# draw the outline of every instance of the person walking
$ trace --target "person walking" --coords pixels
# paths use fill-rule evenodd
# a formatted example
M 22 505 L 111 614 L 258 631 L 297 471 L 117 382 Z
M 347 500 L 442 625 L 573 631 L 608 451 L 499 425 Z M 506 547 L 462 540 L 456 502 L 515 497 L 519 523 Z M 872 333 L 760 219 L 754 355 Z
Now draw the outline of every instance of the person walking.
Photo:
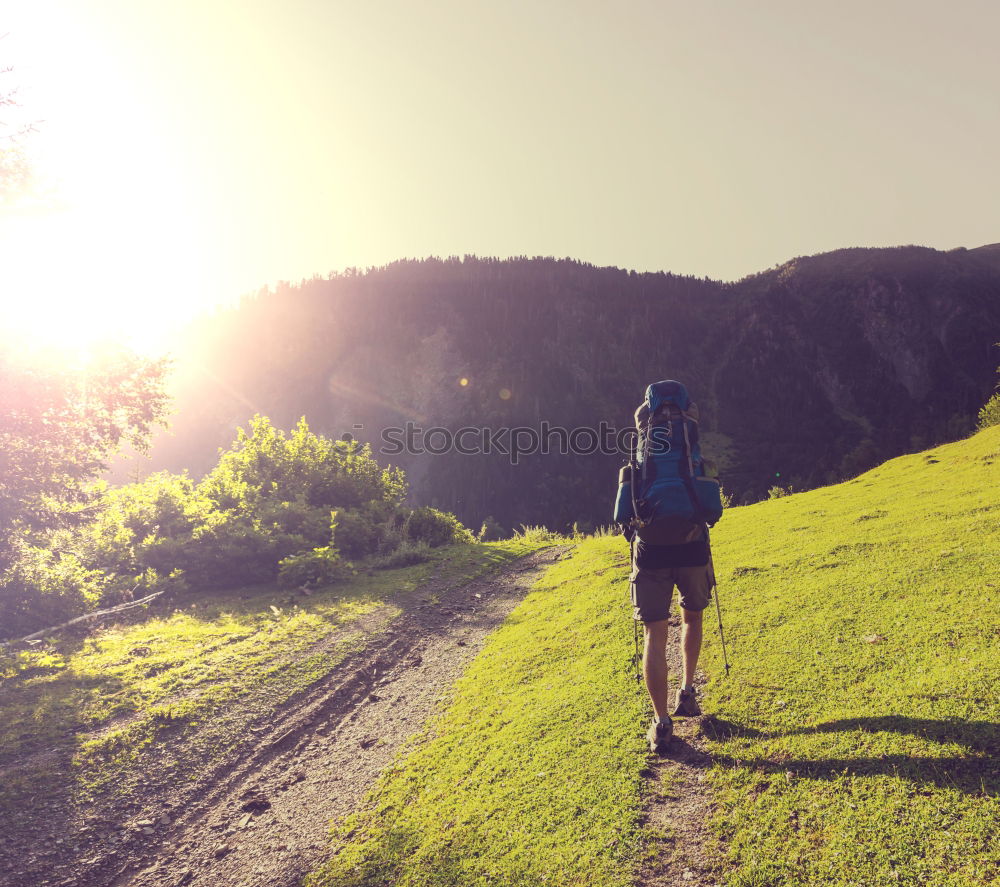
M 721 491 L 718 479 L 707 473 L 698 438 L 698 410 L 683 385 L 671 379 L 649 385 L 644 402 L 635 412 L 637 448 L 620 479 L 614 518 L 631 544 L 630 594 L 635 620 L 643 625 L 642 672 L 654 713 L 646 735 L 652 752 L 664 754 L 673 735 L 673 718 L 701 715 L 694 682 L 703 637 L 703 612 L 711 601 L 715 580 L 707 530 L 722 516 Z M 668 618 L 675 586 L 678 591 L 681 618 L 680 647 L 682 674 L 671 705 L 667 669 Z

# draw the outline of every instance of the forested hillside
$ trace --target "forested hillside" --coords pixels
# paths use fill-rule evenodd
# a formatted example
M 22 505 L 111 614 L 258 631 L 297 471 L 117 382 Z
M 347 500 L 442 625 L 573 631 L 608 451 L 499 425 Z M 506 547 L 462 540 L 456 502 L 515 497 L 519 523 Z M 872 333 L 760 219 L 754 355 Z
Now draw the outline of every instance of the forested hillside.
M 348 433 L 372 445 L 375 457 L 406 469 L 413 501 L 449 509 L 474 528 L 489 515 L 508 528 L 524 523 L 597 525 L 608 521 L 618 455 L 523 455 L 516 468 L 502 451 L 487 456 L 395 454 L 379 438 L 385 428 L 538 427 L 627 427 L 647 382 L 669 377 L 684 380 L 701 406 L 705 453 L 720 462 L 725 487 L 737 503 L 763 498 L 772 486 L 806 489 L 851 476 L 887 458 L 954 438 L 971 430 L 974 416 L 994 388 L 1000 336 L 1000 246 L 942 252 L 926 248 L 848 249 L 792 261 L 734 284 L 592 266 L 571 260 L 475 258 L 409 261 L 269 289 L 199 324 L 175 354 L 176 413 L 170 430 L 154 443 L 151 462 L 133 462 L 117 471 L 189 468 L 197 475 L 215 463 L 216 453 L 256 411 L 269 416 L 279 427 L 290 427 L 304 414 L 312 427 L 329 435 Z

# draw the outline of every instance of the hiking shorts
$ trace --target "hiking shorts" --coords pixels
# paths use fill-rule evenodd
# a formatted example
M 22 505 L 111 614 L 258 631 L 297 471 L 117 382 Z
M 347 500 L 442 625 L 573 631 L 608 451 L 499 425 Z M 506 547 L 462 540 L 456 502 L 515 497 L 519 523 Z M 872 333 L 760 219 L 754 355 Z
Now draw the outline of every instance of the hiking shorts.
M 668 619 L 674 586 L 678 588 L 681 608 L 691 611 L 702 611 L 709 605 L 715 581 L 712 562 L 710 558 L 705 566 L 687 567 L 641 568 L 633 563 L 630 579 L 631 598 L 634 608 L 634 618 L 645 623 Z

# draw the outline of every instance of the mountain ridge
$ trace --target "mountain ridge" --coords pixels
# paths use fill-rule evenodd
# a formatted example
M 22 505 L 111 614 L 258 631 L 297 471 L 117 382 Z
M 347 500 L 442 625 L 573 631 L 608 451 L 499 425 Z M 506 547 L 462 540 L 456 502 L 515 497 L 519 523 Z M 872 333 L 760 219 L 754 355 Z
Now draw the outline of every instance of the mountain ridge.
M 178 359 L 176 431 L 154 443 L 151 467 L 200 471 L 254 411 L 288 427 L 303 414 L 316 429 L 332 435 L 350 433 L 373 444 L 376 456 L 408 470 L 412 500 L 452 510 L 472 526 L 491 515 L 507 527 L 534 522 L 560 527 L 606 523 L 619 453 L 527 455 L 515 466 L 502 456 L 425 455 L 380 456 L 381 433 L 409 422 L 448 429 L 557 426 L 567 428 L 626 427 L 647 383 L 662 378 L 681 378 L 702 406 L 706 451 L 723 464 L 725 485 L 738 501 L 755 501 L 773 486 L 809 488 L 849 477 L 886 458 L 954 438 L 971 429 L 972 419 L 993 388 L 1000 331 L 1000 267 L 990 246 L 944 252 L 925 247 L 850 248 L 793 260 L 730 284 L 654 271 L 638 272 L 555 258 L 401 260 L 379 268 L 347 272 L 262 292 L 197 327 Z

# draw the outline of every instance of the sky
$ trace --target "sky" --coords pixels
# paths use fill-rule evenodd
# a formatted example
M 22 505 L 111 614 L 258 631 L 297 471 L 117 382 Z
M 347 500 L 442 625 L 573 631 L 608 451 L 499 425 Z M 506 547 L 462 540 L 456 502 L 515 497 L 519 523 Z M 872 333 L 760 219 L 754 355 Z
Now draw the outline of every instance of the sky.
M 0 202 L 0 310 L 5 328 L 67 341 L 105 333 L 149 345 L 194 314 L 274 283 L 427 255 L 567 256 L 596 264 L 734 280 L 798 256 L 849 246 L 920 244 L 943 249 L 1000 242 L 1000 179 L 995 157 L 1000 138 L 1000 5 L 993 2 L 716 2 L 545 0 L 406 2 L 402 0 L 0 0 L 1 89 L 16 86 L 20 108 L 0 108 L 0 123 L 33 122 L 35 131 L 23 140 L 35 173 L 33 191 Z

